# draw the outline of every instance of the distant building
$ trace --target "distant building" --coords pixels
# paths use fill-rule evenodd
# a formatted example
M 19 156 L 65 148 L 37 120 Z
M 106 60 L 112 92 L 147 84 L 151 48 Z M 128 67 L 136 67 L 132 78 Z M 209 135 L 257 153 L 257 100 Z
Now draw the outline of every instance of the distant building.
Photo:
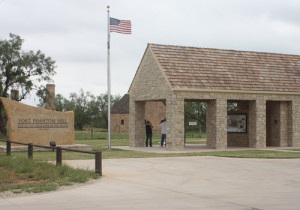
M 118 103 L 114 104 L 114 105 L 111 110 L 111 132 L 114 133 L 129 133 L 129 95 L 127 94 L 125 94 L 120 100 Z

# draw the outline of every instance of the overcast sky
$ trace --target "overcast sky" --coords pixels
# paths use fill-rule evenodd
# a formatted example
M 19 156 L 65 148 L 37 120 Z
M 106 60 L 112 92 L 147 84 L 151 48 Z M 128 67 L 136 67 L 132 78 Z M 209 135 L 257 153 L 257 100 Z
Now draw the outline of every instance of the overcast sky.
M 65 97 L 69 97 L 70 93 L 77 92 L 82 89 L 97 95 L 107 92 L 107 5 L 110 5 L 110 16 L 119 19 L 132 20 L 132 35 L 126 35 L 111 33 L 111 71 L 112 93 L 122 95 L 127 92 L 148 43 L 226 49 L 293 54 L 300 54 L 300 0 L 154 0 L 148 1 L 136 0 L 23 0 L 0 0 L 0 39 L 8 39 L 9 33 L 19 34 L 24 40 L 24 50 L 40 50 L 57 62 L 56 75 L 54 79 L 57 94 L 61 94 Z M 33 105 L 33 96 L 24 102 Z

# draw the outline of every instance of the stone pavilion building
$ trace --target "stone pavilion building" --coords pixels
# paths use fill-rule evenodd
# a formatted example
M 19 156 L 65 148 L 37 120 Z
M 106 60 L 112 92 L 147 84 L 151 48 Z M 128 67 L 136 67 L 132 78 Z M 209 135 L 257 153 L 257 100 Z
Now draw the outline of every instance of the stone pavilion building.
M 129 114 L 130 146 L 135 147 L 142 147 L 145 143 L 145 130 L 144 126 L 145 112 L 145 104 L 150 101 L 163 102 L 166 106 L 167 132 L 167 150 L 184 150 L 184 102 L 198 101 L 207 103 L 206 129 L 207 135 L 207 144 L 209 148 L 222 149 L 233 146 L 255 148 L 264 148 L 269 146 L 282 147 L 300 147 L 300 55 L 294 55 L 228 50 L 148 44 L 129 90 Z M 234 109 L 228 110 L 228 104 L 234 104 Z

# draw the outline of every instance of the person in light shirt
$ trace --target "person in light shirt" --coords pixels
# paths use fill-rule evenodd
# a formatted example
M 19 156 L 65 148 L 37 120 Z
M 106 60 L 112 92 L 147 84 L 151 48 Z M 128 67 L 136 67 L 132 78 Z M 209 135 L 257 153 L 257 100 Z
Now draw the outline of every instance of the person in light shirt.
M 162 133 L 161 138 L 161 146 L 163 146 L 165 142 L 165 146 L 166 144 L 165 140 L 166 138 L 166 119 L 164 119 L 160 122 L 161 130 L 161 135 Z

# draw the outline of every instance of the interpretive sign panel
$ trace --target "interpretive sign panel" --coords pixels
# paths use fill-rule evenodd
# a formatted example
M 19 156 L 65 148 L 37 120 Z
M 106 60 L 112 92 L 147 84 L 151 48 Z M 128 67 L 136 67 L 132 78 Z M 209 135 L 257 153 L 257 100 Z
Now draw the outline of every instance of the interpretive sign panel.
M 1 98 L 1 100 L 7 113 L 9 125 L 9 130 L 10 140 L 15 141 L 26 143 L 31 143 L 39 145 L 49 145 L 50 141 L 55 141 L 56 145 L 60 145 L 75 144 L 74 123 L 74 114 L 72 111 L 68 112 L 60 112 L 49 110 L 44 109 L 26 105 L 16 101 L 10 100 L 5 98 Z
M 232 115 L 227 115 L 227 132 L 234 133 L 246 133 L 247 131 L 247 115 L 245 114 L 236 114 Z
M 197 124 L 197 122 L 189 122 L 189 125 L 192 126 L 196 126 Z

